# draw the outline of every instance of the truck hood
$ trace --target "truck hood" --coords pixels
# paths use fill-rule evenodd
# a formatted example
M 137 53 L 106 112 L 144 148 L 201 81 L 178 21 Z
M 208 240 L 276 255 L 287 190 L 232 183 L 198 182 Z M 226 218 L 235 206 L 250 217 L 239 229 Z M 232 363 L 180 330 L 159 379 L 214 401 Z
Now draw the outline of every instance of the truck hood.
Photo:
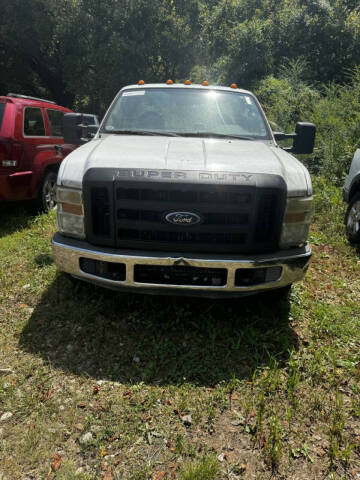
M 151 136 L 108 135 L 93 140 L 72 152 L 62 163 L 59 173 L 58 183 L 68 187 L 81 188 L 83 176 L 89 168 L 123 168 L 150 169 L 178 171 L 229 172 L 256 174 L 272 174 L 281 176 L 286 182 L 289 196 L 301 196 L 311 194 L 311 183 L 309 175 L 305 167 L 295 158 L 270 142 L 224 139 L 210 139 L 179 137 Z

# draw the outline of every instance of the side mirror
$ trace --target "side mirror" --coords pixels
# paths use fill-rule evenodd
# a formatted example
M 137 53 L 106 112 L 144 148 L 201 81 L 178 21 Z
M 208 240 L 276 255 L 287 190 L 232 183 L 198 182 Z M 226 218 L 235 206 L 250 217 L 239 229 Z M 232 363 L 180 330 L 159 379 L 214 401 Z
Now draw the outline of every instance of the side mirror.
M 77 145 L 81 145 L 87 142 L 93 138 L 97 132 L 99 127 L 99 121 L 97 116 L 92 114 L 68 113 L 63 115 L 62 122 L 62 126 L 64 139 L 64 143 L 69 144 Z
M 316 128 L 314 124 L 302 122 L 297 122 L 295 131 L 296 137 L 295 135 L 292 151 L 293 153 L 302 154 L 309 154 L 313 153 L 315 141 L 316 132 Z
M 290 138 L 294 138 L 293 147 L 284 149 L 292 153 L 303 154 L 310 154 L 313 152 L 315 140 L 316 132 L 316 128 L 314 124 L 310 123 L 302 122 L 298 122 L 295 129 L 295 133 L 291 134 L 286 134 L 282 132 L 274 132 L 274 136 L 276 141 L 284 140 Z

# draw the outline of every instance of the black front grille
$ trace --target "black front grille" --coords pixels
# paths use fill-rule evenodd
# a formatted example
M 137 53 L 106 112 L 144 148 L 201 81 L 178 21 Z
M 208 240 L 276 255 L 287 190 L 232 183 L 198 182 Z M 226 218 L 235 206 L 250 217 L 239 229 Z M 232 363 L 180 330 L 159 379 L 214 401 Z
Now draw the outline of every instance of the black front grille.
M 240 184 L 218 184 L 198 182 L 171 183 L 167 180 L 161 181 L 151 181 L 123 178 L 110 169 L 91 169 L 85 175 L 83 187 L 87 237 L 90 243 L 120 248 L 182 252 L 245 253 L 269 252 L 277 249 L 286 198 L 286 185 L 280 177 L 273 175 L 253 175 L 256 181 Z M 193 225 L 175 225 L 165 220 L 169 213 L 177 211 L 191 212 L 199 216 L 202 221 Z
M 183 204 L 220 204 L 245 204 L 249 202 L 251 196 L 247 194 L 238 192 L 232 192 L 212 190 L 199 191 L 194 189 L 194 185 L 190 185 L 189 190 L 179 189 L 179 186 L 171 190 L 164 188 L 148 189 L 150 188 L 141 188 L 134 189 L 127 186 L 117 188 L 116 195 L 116 200 L 128 200 L 149 201 L 170 203 L 179 202 Z
M 94 187 L 91 191 L 91 216 L 93 220 L 93 231 L 95 235 L 107 237 L 110 233 L 110 226 L 111 222 L 110 217 L 110 204 L 111 198 L 110 193 L 108 189 L 104 187 Z
M 132 209 L 127 209 L 119 208 L 117 211 L 117 221 L 132 220 L 146 222 L 162 222 L 164 217 L 163 212 L 159 211 Z M 207 212 L 202 215 L 205 224 L 224 225 L 244 225 L 249 223 L 249 214 L 225 213 L 217 213 Z

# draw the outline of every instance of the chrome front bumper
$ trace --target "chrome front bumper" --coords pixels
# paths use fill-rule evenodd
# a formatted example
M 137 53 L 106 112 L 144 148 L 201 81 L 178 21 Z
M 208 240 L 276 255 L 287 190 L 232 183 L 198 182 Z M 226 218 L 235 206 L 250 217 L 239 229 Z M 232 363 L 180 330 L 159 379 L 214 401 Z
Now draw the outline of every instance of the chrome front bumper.
M 56 264 L 60 270 L 82 280 L 108 288 L 122 291 L 131 290 L 146 293 L 205 296 L 239 296 L 284 287 L 303 278 L 309 265 L 312 251 L 308 244 L 303 247 L 261 255 L 219 255 L 187 254 L 183 256 L 177 253 L 118 250 L 104 247 L 100 248 L 83 241 L 68 238 L 56 233 L 52 240 L 53 253 Z M 173 266 L 178 264 L 196 267 L 227 269 L 227 275 L 226 285 L 214 286 L 175 285 L 152 283 L 139 283 L 134 280 L 134 265 Z M 114 281 L 82 271 L 80 267 L 80 258 L 116 263 L 126 264 L 126 275 L 124 281 Z M 235 275 L 237 269 L 262 268 L 275 266 L 282 267 L 281 275 L 277 280 L 249 286 L 235 286 Z

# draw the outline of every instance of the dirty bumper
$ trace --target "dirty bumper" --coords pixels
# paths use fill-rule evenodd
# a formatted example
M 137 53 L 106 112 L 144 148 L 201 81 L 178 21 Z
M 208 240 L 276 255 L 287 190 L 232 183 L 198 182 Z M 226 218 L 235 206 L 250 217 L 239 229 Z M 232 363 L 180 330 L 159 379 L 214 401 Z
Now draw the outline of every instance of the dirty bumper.
M 56 233 L 52 240 L 54 259 L 59 269 L 79 279 L 108 288 L 123 291 L 132 290 L 141 293 L 206 296 L 214 297 L 247 295 L 262 291 L 284 287 L 303 278 L 309 265 L 311 250 L 310 245 L 262 255 L 206 254 L 191 254 L 151 252 L 134 250 L 119 250 L 95 246 L 83 241 L 68 238 Z

